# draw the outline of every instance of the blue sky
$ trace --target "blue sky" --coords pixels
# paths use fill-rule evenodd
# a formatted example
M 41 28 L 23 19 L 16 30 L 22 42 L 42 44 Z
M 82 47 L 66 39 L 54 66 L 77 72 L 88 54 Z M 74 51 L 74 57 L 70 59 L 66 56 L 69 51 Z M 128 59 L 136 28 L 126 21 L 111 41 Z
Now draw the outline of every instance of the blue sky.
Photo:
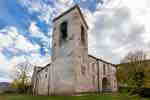
M 78 4 L 84 8 L 89 10 L 92 12 L 96 10 L 97 3 L 101 3 L 103 2 L 98 2 L 95 0 L 89 0 L 89 3 L 85 1 L 77 0 L 47 0 L 0 0 L 0 40 L 0 52 L 1 56 L 0 58 L 2 62 L 0 64 L 0 80 L 9 80 L 9 76 L 8 74 L 12 69 L 13 71 L 13 66 L 14 66 L 19 63 L 27 60 L 34 65 L 44 66 L 46 64 L 50 62 L 51 50 L 51 44 L 52 24 L 52 19 L 59 14 L 75 4 Z
M 10 76 L 10 72 L 14 69 L 14 66 L 19 63 L 27 60 L 34 65 L 43 66 L 51 61 L 50 57 L 51 55 L 51 41 L 52 29 L 53 25 L 52 23 L 52 19 L 71 7 L 75 4 L 78 4 L 81 8 L 81 9 L 90 28 L 88 32 L 89 34 L 88 41 L 89 39 L 89 53 L 93 55 L 114 63 L 119 63 L 120 61 L 127 52 L 136 49 L 143 49 L 147 52 L 149 52 L 150 35 L 148 33 L 150 32 L 149 28 L 150 22 L 144 21 L 149 19 L 150 15 L 149 13 L 150 2 L 147 0 L 140 1 L 132 0 L 133 1 L 127 0 L 67 0 L 0 0 L 0 81 L 6 81 L 11 80 Z

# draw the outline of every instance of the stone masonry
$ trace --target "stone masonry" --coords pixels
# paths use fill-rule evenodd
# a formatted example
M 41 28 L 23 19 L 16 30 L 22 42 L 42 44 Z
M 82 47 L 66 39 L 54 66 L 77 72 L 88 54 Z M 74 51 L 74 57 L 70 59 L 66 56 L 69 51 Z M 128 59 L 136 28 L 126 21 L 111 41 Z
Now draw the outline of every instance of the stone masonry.
M 88 26 L 84 18 L 78 5 L 75 5 L 75 6 L 71 8 L 53 20 L 53 34 L 52 39 L 53 37 L 52 44 L 52 62 L 46 66 L 42 68 L 35 68 L 34 73 L 32 78 L 33 94 L 38 95 L 68 95 L 85 92 L 96 92 L 109 91 L 113 92 L 117 91 L 116 67 L 115 65 L 90 55 L 88 55 L 88 33 L 87 35 Z

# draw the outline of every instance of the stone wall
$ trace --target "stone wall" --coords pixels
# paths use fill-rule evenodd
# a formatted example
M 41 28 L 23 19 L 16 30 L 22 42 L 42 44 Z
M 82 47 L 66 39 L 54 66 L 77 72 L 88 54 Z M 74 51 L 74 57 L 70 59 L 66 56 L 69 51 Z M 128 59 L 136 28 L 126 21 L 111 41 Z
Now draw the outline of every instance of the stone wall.
M 32 84 L 33 94 L 35 95 L 39 94 L 37 95 L 48 95 L 49 90 L 48 86 L 49 88 L 48 83 L 49 85 L 49 75 L 48 70 L 50 66 L 51 65 L 44 67 L 45 68 L 40 67 L 39 69 L 39 67 L 35 68 L 34 73 L 33 74 L 34 78 L 32 78 L 33 82 Z
M 77 90 L 73 93 L 90 92 L 102 92 L 103 90 L 103 79 L 106 78 L 108 80 L 109 84 L 108 88 L 113 92 L 117 91 L 117 87 L 116 70 L 116 66 L 112 64 L 105 62 L 97 58 L 92 56 L 89 56 L 87 57 L 88 61 L 85 67 L 85 71 L 83 75 L 81 67 L 77 67 L 76 69 L 76 73 L 78 74 L 74 74 L 75 76 L 78 80 L 76 82 L 75 80 L 72 82 L 75 82 L 74 87 L 75 90 Z M 35 87 L 34 91 L 36 91 L 36 94 L 41 95 L 51 95 L 55 94 L 56 91 L 53 89 L 55 89 L 54 87 L 58 84 L 54 84 L 54 82 L 53 80 L 57 77 L 53 76 L 55 75 L 52 69 L 53 67 L 50 65 L 42 69 L 40 67 L 40 71 L 36 74 L 36 81 Z M 65 85 L 60 85 L 62 86 L 58 86 L 57 88 L 61 88 Z M 104 65 L 105 67 L 105 71 L 106 71 L 104 75 Z M 68 76 L 63 76 L 66 77 L 70 77 L 70 75 L 66 75 Z M 84 63 L 82 62 L 81 62 L 82 64 Z M 72 94 L 71 92 L 70 94 Z M 67 70 L 68 72 L 68 69 Z
M 84 80 L 85 81 L 81 81 L 81 75 L 80 71 L 82 66 L 86 67 L 87 61 L 88 50 L 87 47 L 87 30 L 81 19 L 78 9 L 74 9 L 74 10 L 62 17 L 58 20 L 54 22 L 53 41 L 52 54 L 53 76 L 53 89 L 56 94 L 69 93 L 73 93 L 85 91 L 85 88 L 82 88 L 82 85 L 85 84 L 86 79 L 84 77 L 82 80 Z M 69 22 L 68 23 L 68 36 L 65 42 L 60 42 L 61 37 L 60 28 L 61 23 L 65 21 Z M 84 27 L 85 31 L 85 44 L 83 45 L 81 45 L 81 25 Z
M 41 70 L 41 67 L 35 66 L 34 69 L 32 76 L 32 81 L 31 79 L 32 83 L 32 89 L 33 95 L 36 95 L 37 93 L 37 83 L 38 75 L 38 71 Z
M 53 32 L 52 39 L 53 37 L 52 44 L 52 64 L 44 68 L 38 72 L 35 76 L 36 76 L 36 80 L 34 81 L 35 85 L 35 89 L 33 90 L 37 91 L 36 93 L 40 95 L 52 95 L 56 94 L 56 95 L 80 93 L 83 92 L 94 92 L 103 91 L 103 80 L 105 79 L 109 85 L 108 87 L 113 91 L 117 90 L 116 72 L 116 68 L 114 65 L 102 60 L 95 57 L 91 56 L 88 55 L 88 40 L 87 28 L 81 16 L 79 9 L 75 8 L 75 9 L 68 13 L 60 17 L 58 20 L 54 21 Z M 60 41 L 61 37 L 60 26 L 63 21 L 67 21 L 68 25 L 67 36 L 66 40 L 62 41 Z M 82 34 L 82 30 L 81 26 L 83 26 L 84 30 L 84 35 Z M 82 42 L 82 38 L 80 37 L 84 37 L 84 43 Z M 104 72 L 104 65 L 105 67 L 105 75 Z
M 88 73 L 90 80 L 90 84 L 91 90 L 89 91 L 96 92 L 98 87 L 96 86 L 98 86 L 97 77 L 97 70 L 98 72 L 97 67 L 97 60 L 92 57 L 88 56 Z
M 48 95 L 48 80 L 49 82 L 48 75 L 48 68 L 45 68 L 39 72 L 38 77 L 39 78 L 38 83 L 38 94 L 41 95 Z
M 103 86 L 104 84 L 103 83 L 104 79 L 107 79 L 108 83 L 107 88 L 109 91 L 115 91 L 113 92 L 117 91 L 117 86 L 116 71 L 116 66 L 112 64 L 97 58 L 92 56 L 89 56 L 89 63 L 88 61 L 89 68 L 88 68 L 90 72 L 89 74 L 91 82 L 91 86 L 93 87 L 91 90 L 91 91 L 100 92 L 104 90 L 104 86 Z M 105 67 L 105 71 L 104 69 Z

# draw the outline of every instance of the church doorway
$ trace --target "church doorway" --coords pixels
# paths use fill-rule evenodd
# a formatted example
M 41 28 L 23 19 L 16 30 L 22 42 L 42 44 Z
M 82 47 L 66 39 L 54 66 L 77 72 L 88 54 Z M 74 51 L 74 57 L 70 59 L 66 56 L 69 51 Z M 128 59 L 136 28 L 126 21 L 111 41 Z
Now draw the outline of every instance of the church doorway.
M 103 78 L 102 83 L 102 91 L 105 92 L 110 92 L 111 91 L 110 86 L 110 84 L 107 78 Z

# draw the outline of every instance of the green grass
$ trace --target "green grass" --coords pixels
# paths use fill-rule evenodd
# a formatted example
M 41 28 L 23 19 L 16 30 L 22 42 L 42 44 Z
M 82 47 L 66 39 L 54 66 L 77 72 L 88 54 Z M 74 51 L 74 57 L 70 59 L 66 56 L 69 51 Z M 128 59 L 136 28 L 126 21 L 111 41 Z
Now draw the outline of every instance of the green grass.
M 149 99 L 147 98 L 141 98 L 138 96 L 130 96 L 127 94 L 100 94 L 98 95 L 94 94 L 96 95 L 92 95 L 76 96 L 31 96 L 27 95 L 13 94 L 9 95 L 7 94 L 3 94 L 5 95 L 0 95 L 0 100 L 150 100 L 150 97 Z

